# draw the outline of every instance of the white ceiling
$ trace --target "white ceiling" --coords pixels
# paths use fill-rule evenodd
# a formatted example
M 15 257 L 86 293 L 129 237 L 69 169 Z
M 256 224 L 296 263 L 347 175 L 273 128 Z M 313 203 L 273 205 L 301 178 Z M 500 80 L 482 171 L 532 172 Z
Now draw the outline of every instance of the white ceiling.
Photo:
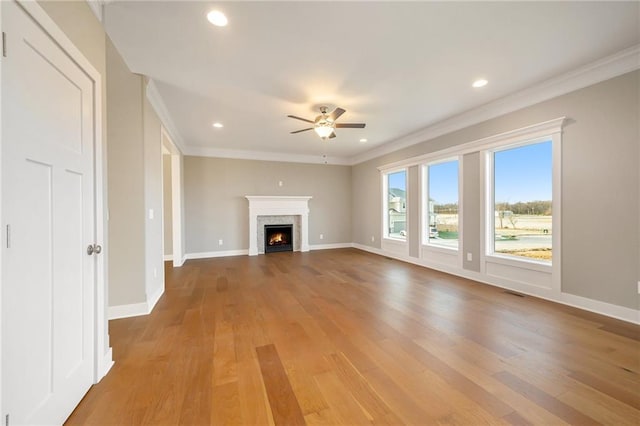
M 640 2 L 579 2 L 259 2 L 116 1 L 105 4 L 104 23 L 108 34 L 132 71 L 149 76 L 153 82 L 186 152 L 232 153 L 236 156 L 275 158 L 280 154 L 322 159 L 322 155 L 349 160 L 464 112 L 525 89 L 640 43 Z M 323 103 L 348 110 L 338 122 L 367 122 L 366 129 L 337 129 L 337 137 L 324 142 L 311 131 L 291 136 L 289 132 L 307 127 L 306 123 L 287 118 L 288 113 L 313 119 Z M 213 8 L 225 12 L 230 22 L 225 28 L 211 26 L 205 16 Z M 472 89 L 471 83 L 480 76 L 490 81 L 483 89 Z M 213 129 L 212 122 L 223 122 L 224 129 Z

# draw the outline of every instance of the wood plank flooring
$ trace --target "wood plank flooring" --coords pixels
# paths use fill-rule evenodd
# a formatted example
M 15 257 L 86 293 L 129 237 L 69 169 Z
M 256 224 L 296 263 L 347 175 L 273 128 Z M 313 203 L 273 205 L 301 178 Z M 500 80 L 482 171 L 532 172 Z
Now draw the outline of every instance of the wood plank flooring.
M 520 297 L 497 288 L 352 249 L 296 253 L 277 253 L 254 257 L 245 256 L 189 261 L 180 269 L 166 268 L 166 293 L 149 316 L 110 321 L 110 335 L 116 363 L 111 372 L 91 389 L 66 423 L 70 425 L 197 425 L 218 424 L 269 425 L 355 425 L 364 424 L 467 425 L 486 424 L 543 425 L 640 424 L 640 327 L 584 311 L 528 297 Z

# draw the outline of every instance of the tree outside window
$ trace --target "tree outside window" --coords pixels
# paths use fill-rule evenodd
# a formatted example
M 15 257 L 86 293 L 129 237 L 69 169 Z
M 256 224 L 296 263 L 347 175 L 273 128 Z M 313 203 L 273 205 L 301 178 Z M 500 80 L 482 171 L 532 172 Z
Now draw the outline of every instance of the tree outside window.
M 551 262 L 552 256 L 552 142 L 548 140 L 493 152 L 493 192 L 494 206 L 493 229 L 494 253 L 546 262 Z

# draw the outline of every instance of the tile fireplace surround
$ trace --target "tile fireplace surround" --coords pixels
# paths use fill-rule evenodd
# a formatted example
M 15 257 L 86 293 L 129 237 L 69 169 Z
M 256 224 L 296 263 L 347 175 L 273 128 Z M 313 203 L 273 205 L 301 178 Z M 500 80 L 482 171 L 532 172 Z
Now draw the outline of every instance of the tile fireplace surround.
M 249 203 L 249 256 L 254 256 L 264 252 L 264 232 L 263 228 L 265 224 L 276 224 L 283 223 L 281 219 L 289 219 L 289 223 L 293 222 L 294 228 L 294 251 L 298 251 L 305 252 L 309 251 L 308 224 L 308 217 L 309 211 L 308 202 L 313 196 L 247 196 Z M 294 216 L 293 221 L 288 218 L 280 218 L 283 216 Z M 259 243 L 262 236 L 262 244 Z

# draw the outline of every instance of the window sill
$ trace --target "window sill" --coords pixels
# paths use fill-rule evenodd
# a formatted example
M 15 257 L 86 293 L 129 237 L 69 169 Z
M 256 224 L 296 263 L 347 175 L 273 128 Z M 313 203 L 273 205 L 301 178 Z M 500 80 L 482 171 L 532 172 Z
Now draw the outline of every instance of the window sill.
M 431 250 L 449 254 L 458 254 L 459 252 L 459 248 L 450 247 L 438 245 L 430 244 L 424 244 L 423 242 L 422 247 L 424 249 Z
M 485 261 L 489 263 L 499 264 L 516 268 L 526 269 L 540 272 L 551 273 L 552 271 L 552 265 L 549 263 L 543 262 L 527 259 L 522 259 L 516 258 L 509 256 L 503 256 L 493 253 L 495 254 L 487 255 L 485 257 Z
M 383 241 L 389 242 L 396 243 L 406 244 L 407 243 L 406 239 L 394 238 L 386 236 L 387 237 L 383 237 Z

